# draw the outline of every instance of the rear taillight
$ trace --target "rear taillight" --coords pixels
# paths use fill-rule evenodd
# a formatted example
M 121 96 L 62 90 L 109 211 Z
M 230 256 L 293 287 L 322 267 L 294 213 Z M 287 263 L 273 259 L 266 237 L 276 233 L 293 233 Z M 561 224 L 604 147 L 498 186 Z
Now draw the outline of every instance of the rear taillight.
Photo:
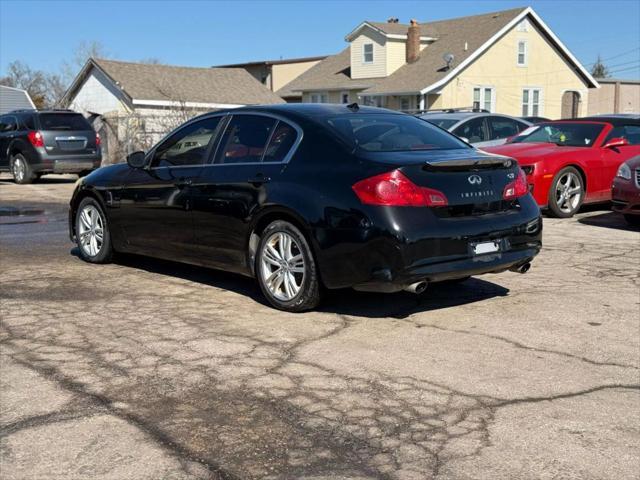
M 42 134 L 38 131 L 29 131 L 27 135 L 30 142 L 34 147 L 44 147 L 44 143 Z
M 417 186 L 402 173 L 398 170 L 394 170 L 362 180 L 354 184 L 352 188 L 362 203 L 372 205 L 428 207 L 445 206 L 449 203 L 446 196 L 440 191 L 424 187 Z
M 522 169 L 519 169 L 516 179 L 505 186 L 503 194 L 503 198 L 506 200 L 511 200 L 526 195 L 528 192 L 528 188 L 527 181 L 525 173 Z
M 100 133 L 96 133 L 95 143 L 98 148 L 101 144 L 101 138 L 99 134 Z

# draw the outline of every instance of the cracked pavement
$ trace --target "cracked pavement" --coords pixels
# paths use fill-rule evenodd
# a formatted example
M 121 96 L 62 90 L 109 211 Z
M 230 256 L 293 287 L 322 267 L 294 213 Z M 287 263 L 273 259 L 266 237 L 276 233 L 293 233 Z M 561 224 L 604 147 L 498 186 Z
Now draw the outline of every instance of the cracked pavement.
M 129 255 L 110 265 L 96 266 L 81 262 L 67 237 L 66 214 L 75 177 L 51 176 L 34 185 L 15 185 L 5 177 L 0 178 L 0 473 L 3 479 L 434 479 L 640 478 L 640 232 L 629 229 L 617 214 L 594 208 L 570 220 L 545 219 L 544 248 L 527 275 L 508 273 L 478 277 L 456 286 L 434 284 L 421 297 L 406 293 L 381 295 L 344 291 L 332 292 L 318 312 L 291 315 L 268 308 L 252 280 L 230 274 Z

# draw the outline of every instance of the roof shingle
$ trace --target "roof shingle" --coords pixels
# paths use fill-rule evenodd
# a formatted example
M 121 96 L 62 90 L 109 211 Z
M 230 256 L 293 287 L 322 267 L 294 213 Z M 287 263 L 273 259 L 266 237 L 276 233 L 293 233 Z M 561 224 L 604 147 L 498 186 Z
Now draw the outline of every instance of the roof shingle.
M 107 75 L 117 82 L 129 97 L 136 100 L 146 100 L 248 105 L 255 104 L 270 104 L 283 103 L 283 100 L 258 81 L 245 70 L 240 68 L 207 68 L 183 67 L 155 64 L 146 64 L 99 59 L 92 59 Z

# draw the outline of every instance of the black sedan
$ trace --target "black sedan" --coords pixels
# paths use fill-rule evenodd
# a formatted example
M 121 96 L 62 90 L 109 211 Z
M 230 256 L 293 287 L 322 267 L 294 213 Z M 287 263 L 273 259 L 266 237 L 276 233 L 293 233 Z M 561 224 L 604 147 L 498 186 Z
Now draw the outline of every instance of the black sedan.
M 351 105 L 292 104 L 275 106 L 249 107 L 210 113 L 193 119 L 176 129 L 147 153 L 136 152 L 128 156 L 127 163 L 104 167 L 79 180 L 70 203 L 70 234 L 84 260 L 95 263 L 109 262 L 115 252 L 136 253 L 212 267 L 255 277 L 270 304 L 287 311 L 304 311 L 318 306 L 322 290 L 350 287 L 360 290 L 386 292 L 406 290 L 420 294 L 430 282 L 461 280 L 473 275 L 510 270 L 524 273 L 541 247 L 542 226 L 539 209 L 528 192 L 524 174 L 513 159 L 482 153 L 446 132 L 418 118 L 387 110 Z

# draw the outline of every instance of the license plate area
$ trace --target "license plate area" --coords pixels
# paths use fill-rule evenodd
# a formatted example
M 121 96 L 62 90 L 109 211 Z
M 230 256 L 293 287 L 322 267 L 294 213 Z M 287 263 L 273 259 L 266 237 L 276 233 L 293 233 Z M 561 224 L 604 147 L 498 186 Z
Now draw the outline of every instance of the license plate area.
M 473 255 L 482 255 L 500 252 L 501 250 L 501 240 L 491 240 L 493 241 L 476 242 L 470 243 L 470 248 Z

